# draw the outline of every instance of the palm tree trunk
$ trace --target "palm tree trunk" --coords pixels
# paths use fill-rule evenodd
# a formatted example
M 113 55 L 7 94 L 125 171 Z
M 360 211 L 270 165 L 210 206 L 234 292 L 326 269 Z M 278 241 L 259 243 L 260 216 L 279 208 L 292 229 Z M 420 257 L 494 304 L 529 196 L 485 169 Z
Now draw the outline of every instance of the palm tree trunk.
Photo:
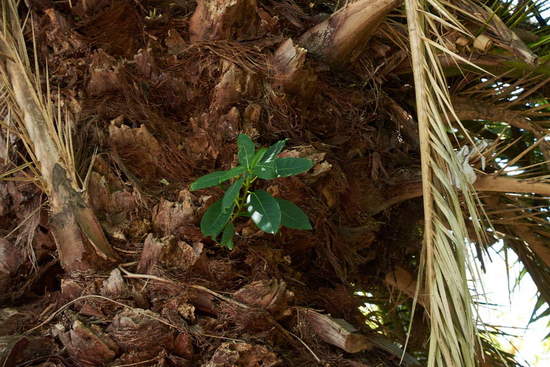
M 25 66 L 15 42 L 11 34 L 4 32 L 0 40 L 0 51 L 5 56 L 2 65 L 3 82 L 6 89 L 10 91 L 13 99 L 21 112 L 21 122 L 32 146 L 46 190 L 49 199 L 51 210 L 51 221 L 62 267 L 69 273 L 84 272 L 92 271 L 104 267 L 107 263 L 117 261 L 118 257 L 107 240 L 100 225 L 91 209 L 87 205 L 80 192 L 76 190 L 77 185 L 68 173 L 67 168 L 52 136 L 51 126 L 54 122 L 46 120 L 53 118 L 45 109 L 40 93 L 33 83 L 33 79 Z

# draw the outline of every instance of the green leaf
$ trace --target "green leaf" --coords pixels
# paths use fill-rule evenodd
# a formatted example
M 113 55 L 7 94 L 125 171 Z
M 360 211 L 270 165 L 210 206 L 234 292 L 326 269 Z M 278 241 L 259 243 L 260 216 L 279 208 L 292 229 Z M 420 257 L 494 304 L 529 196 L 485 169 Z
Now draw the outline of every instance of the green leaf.
M 251 164 L 251 168 L 254 168 L 262 158 L 266 152 L 267 150 L 267 148 L 260 148 L 255 154 L 252 160 Z
M 224 209 L 228 208 L 232 205 L 234 204 L 235 200 L 238 196 L 245 179 L 244 176 L 235 181 L 229 188 L 228 188 L 223 197 L 222 202 L 222 209 Z
M 274 234 L 277 233 L 281 223 L 281 211 L 278 202 L 268 193 L 262 190 L 258 190 L 251 193 L 247 198 L 247 211 L 251 214 L 251 218 L 258 228 L 265 232 Z
M 263 179 L 273 179 L 278 177 L 275 163 L 277 155 L 280 154 L 286 143 L 287 139 L 279 141 L 268 148 L 258 164 L 253 167 L 253 173 L 257 176 Z
M 275 159 L 280 153 L 284 147 L 288 139 L 283 139 L 270 146 L 267 151 L 263 157 L 261 161 L 263 163 L 268 163 L 274 161 Z
M 311 224 L 306 214 L 297 206 L 291 202 L 287 200 L 276 198 L 280 208 L 281 212 L 281 225 L 289 228 L 305 230 L 311 230 L 312 228 Z
M 256 165 L 253 169 L 253 174 L 263 179 L 270 180 L 268 179 L 273 179 L 277 177 L 277 173 L 276 168 L 275 161 L 270 161 L 272 162 L 261 162 Z
M 233 250 L 234 246 L 233 238 L 235 234 L 234 224 L 230 222 L 225 225 L 220 243 L 224 246 L 231 250 L 232 248 Z
M 244 134 L 240 134 L 237 140 L 238 146 L 239 152 L 238 150 L 239 163 L 247 168 L 251 168 L 251 163 L 255 153 L 255 146 L 252 140 L 248 136 Z
M 311 160 L 303 158 L 277 158 L 275 161 L 276 171 L 277 177 L 287 177 L 299 174 L 307 171 L 314 166 Z
M 302 158 L 277 158 L 273 161 L 269 162 L 261 162 L 253 168 L 253 173 L 259 177 L 267 180 L 282 177 L 288 177 L 302 173 L 308 170 L 313 166 L 313 162 L 311 160 Z
M 201 177 L 194 182 L 190 186 L 190 190 L 193 191 L 219 185 L 220 184 L 245 172 L 246 168 L 241 166 L 225 171 L 219 171 L 211 173 Z
M 214 239 L 222 230 L 230 218 L 233 211 L 234 205 L 229 208 L 225 209 L 222 208 L 222 200 L 220 199 L 210 206 L 202 217 L 200 225 L 201 231 L 205 236 L 210 236 Z

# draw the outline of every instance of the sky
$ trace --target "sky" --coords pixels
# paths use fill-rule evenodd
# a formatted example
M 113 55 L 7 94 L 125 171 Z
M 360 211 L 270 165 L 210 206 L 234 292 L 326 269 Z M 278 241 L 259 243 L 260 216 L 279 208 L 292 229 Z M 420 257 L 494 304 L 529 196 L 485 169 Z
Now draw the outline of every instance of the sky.
M 506 271 L 507 266 L 502 252 L 496 253 L 502 248 L 502 244 L 496 244 L 491 254 L 492 262 L 487 263 L 487 272 L 481 275 L 487 300 L 493 306 L 485 306 L 480 308 L 480 316 L 485 323 L 497 325 L 504 325 L 509 328 L 502 329 L 513 336 L 499 339 L 505 350 L 515 353 L 518 360 L 527 366 L 536 367 L 550 367 L 550 342 L 544 343 L 544 338 L 550 331 L 549 325 L 550 317 L 546 317 L 528 326 L 529 318 L 536 302 L 537 288 L 527 273 L 518 285 L 514 287 L 514 283 L 522 268 L 521 264 L 517 264 L 517 258 L 512 251 L 508 251 L 508 261 L 509 275 Z M 512 293 L 508 292 L 509 287 Z

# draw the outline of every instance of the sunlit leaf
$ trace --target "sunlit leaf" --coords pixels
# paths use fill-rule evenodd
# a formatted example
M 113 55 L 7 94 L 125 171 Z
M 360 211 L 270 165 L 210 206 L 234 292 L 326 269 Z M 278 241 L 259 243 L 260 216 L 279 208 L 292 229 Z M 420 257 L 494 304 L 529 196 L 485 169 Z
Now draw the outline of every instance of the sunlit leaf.
M 254 167 L 253 170 L 253 174 L 254 174 L 259 177 L 267 180 L 277 178 L 277 174 L 275 161 L 271 161 L 269 162 L 261 162 Z
M 263 157 L 261 161 L 263 163 L 268 163 L 274 161 L 276 157 L 280 154 L 286 143 L 287 139 L 283 139 L 270 146 Z
M 249 194 L 247 198 L 247 211 L 250 213 L 252 221 L 256 224 L 258 228 L 265 232 L 274 234 L 278 231 L 281 224 L 281 211 L 278 202 L 268 193 L 262 190 L 258 190 Z

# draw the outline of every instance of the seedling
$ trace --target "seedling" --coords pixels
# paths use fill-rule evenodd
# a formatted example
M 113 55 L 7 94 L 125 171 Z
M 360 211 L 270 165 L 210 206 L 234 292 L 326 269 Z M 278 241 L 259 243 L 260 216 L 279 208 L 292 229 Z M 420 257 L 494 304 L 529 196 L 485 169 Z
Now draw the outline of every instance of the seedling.
M 257 150 L 252 140 L 247 135 L 241 134 L 237 138 L 239 166 L 226 171 L 219 171 L 208 174 L 200 178 L 191 184 L 190 189 L 193 191 L 219 185 L 226 181 L 233 180 L 222 197 L 210 206 L 202 217 L 200 225 L 202 233 L 216 241 L 221 233 L 220 243 L 230 249 L 234 246 L 233 239 L 235 232 L 234 221 L 239 217 L 250 217 L 259 229 L 265 232 L 273 234 L 277 233 L 281 226 L 295 229 L 312 230 L 310 222 L 306 214 L 292 202 L 274 197 L 262 190 L 250 190 L 258 178 L 266 180 L 296 175 L 308 171 L 313 165 L 312 160 L 301 158 L 277 158 L 286 144 L 286 139 L 279 141 L 268 148 L 261 148 Z

